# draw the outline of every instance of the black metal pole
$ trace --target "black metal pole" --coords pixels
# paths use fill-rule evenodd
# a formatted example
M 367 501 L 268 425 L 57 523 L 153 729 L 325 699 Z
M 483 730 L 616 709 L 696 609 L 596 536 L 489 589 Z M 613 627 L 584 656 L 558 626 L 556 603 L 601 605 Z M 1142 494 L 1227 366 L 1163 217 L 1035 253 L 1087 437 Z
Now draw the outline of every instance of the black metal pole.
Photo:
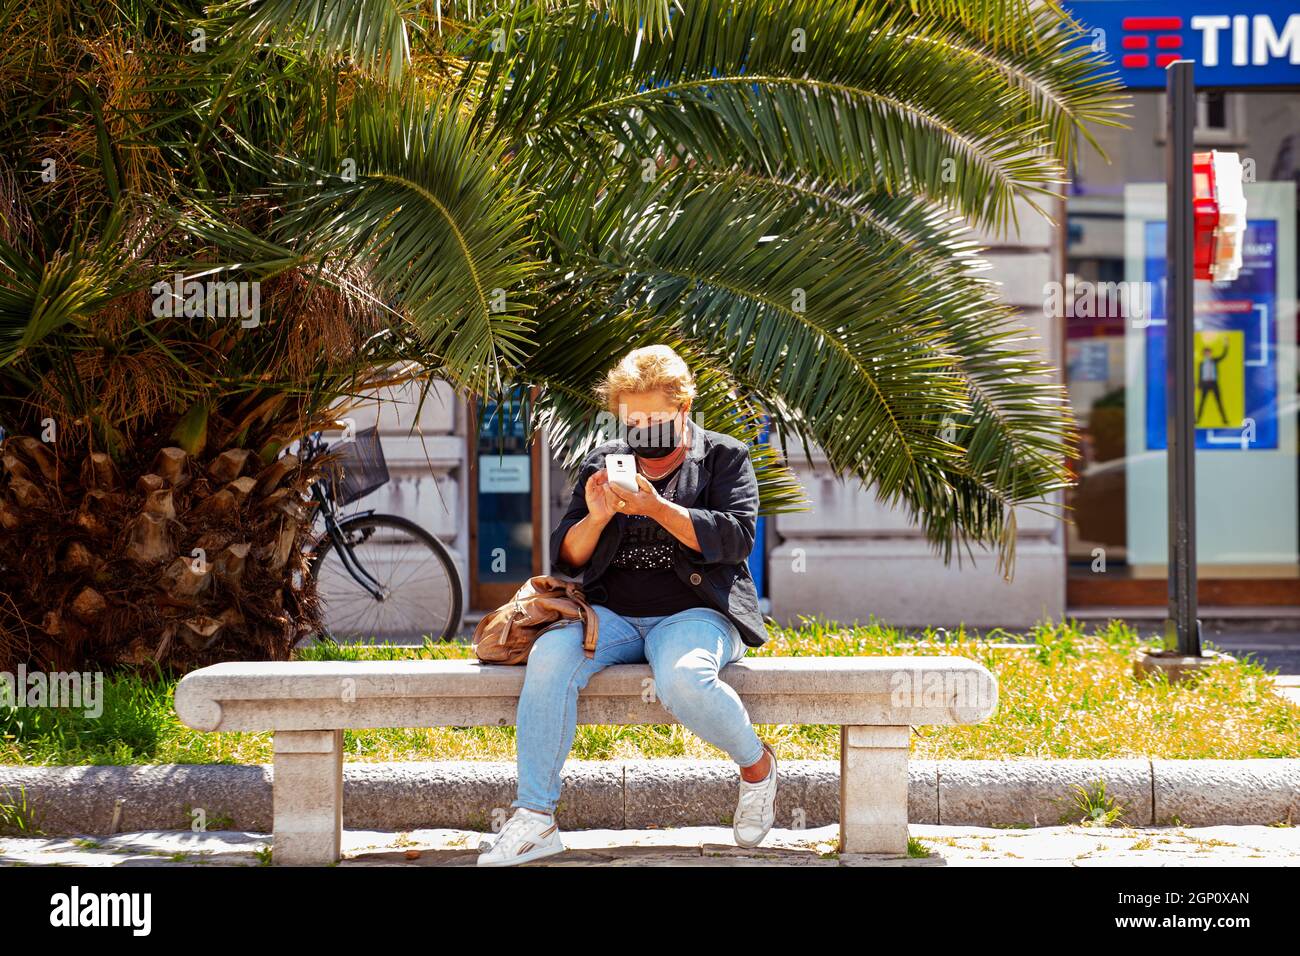
M 1166 382 L 1168 498 L 1168 580 L 1169 616 L 1165 626 L 1167 638 L 1175 638 L 1178 651 L 1184 655 L 1201 657 L 1197 594 L 1195 502 L 1194 327 L 1194 270 L 1193 139 L 1196 105 L 1192 60 L 1177 60 L 1167 66 L 1167 141 L 1166 164 L 1167 202 Z

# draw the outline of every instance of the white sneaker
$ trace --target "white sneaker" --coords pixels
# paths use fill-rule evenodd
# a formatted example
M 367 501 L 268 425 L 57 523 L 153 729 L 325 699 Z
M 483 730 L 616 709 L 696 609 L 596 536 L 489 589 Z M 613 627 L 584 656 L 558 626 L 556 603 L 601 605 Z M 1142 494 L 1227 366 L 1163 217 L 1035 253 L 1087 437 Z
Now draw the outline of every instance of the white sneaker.
M 481 849 L 477 862 L 477 866 L 504 866 L 521 864 L 563 852 L 565 848 L 560 836 L 558 826 L 553 817 L 519 806 L 485 850 Z
M 763 840 L 774 823 L 775 815 L 775 799 L 777 788 L 777 768 L 775 756 L 770 746 L 764 741 L 764 748 L 770 756 L 771 764 L 768 776 L 764 780 L 751 783 L 742 778 L 733 829 L 737 845 L 744 847 L 754 847 Z

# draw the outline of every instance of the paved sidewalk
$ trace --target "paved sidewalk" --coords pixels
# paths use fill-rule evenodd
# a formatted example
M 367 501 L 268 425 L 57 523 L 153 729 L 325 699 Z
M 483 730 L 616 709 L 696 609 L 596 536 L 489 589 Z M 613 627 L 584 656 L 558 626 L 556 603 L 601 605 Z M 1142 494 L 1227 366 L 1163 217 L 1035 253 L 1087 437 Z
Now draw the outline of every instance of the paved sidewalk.
M 991 866 L 1300 866 L 1300 828 L 1260 826 L 1097 828 L 1076 826 L 1017 829 L 915 825 L 910 827 L 912 838 L 931 854 L 927 858 L 834 854 L 839 828 L 833 825 L 809 830 L 773 829 L 760 848 L 736 848 L 729 827 L 698 827 L 657 830 L 604 830 L 564 831 L 565 853 L 529 866 L 607 865 L 612 866 Z M 125 866 L 262 865 L 269 835 L 229 830 L 198 834 L 187 831 L 154 831 L 88 838 L 0 839 L 0 865 Z M 477 844 L 486 835 L 467 830 L 431 829 L 403 833 L 345 830 L 343 866 L 474 866 Z

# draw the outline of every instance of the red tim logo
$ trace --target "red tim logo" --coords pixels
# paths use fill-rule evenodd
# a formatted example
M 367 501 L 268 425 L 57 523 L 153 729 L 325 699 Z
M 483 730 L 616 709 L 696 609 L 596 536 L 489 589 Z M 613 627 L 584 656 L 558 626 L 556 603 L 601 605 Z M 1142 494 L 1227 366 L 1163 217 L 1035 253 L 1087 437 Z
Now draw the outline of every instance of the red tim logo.
M 1177 31 L 1182 30 L 1182 18 L 1175 16 L 1151 16 L 1147 17 L 1125 17 L 1122 21 L 1122 28 L 1125 33 L 1121 41 L 1124 52 L 1121 61 L 1123 68 L 1138 69 L 1153 66 L 1163 68 L 1180 57 L 1179 52 L 1156 52 L 1153 57 L 1150 51 L 1180 51 L 1183 44 L 1183 37 Z

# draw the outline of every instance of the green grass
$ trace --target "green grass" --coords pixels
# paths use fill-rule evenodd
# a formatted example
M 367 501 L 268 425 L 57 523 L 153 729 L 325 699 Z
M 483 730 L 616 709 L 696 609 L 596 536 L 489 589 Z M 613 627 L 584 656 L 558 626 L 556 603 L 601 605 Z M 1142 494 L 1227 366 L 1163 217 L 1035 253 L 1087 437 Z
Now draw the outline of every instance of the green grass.
M 907 851 L 906 855 L 911 858 L 927 858 L 932 856 L 934 853 L 919 840 L 915 838 L 908 837 Z
M 31 811 L 27 804 L 25 789 L 19 788 L 17 794 L 0 790 L 0 836 L 19 837 L 29 837 L 40 836 L 44 833 L 34 823 Z
M 1188 682 L 1172 684 L 1160 676 L 1139 681 L 1132 678 L 1131 655 L 1143 642 L 1135 631 L 1115 621 L 1087 632 L 1075 622 L 1043 623 L 1021 637 L 998 631 L 925 632 L 929 646 L 919 647 L 903 631 L 876 624 L 845 626 L 808 618 L 797 628 L 774 630 L 772 640 L 749 657 L 938 654 L 963 656 L 982 662 L 998 677 L 999 701 L 995 716 L 976 726 L 913 728 L 912 756 L 919 759 L 1248 758 L 1293 756 L 1300 752 L 1300 710 L 1273 691 L 1270 673 L 1251 659 L 1214 663 Z M 171 706 L 172 682 L 119 676 L 105 679 L 103 714 L 97 719 L 62 709 L 0 708 L 0 764 L 271 763 L 271 733 L 202 733 L 181 725 Z M 364 761 L 478 759 L 513 760 L 515 753 L 515 727 L 397 728 L 344 732 L 346 759 Z M 571 754 L 573 759 L 686 758 L 725 759 L 725 755 L 678 725 L 579 726 Z M 831 725 L 760 725 L 757 729 L 783 759 L 837 759 L 840 728 Z M 302 659 L 386 659 L 473 658 L 467 644 L 428 642 L 422 648 L 316 646 L 299 652 Z M 1106 818 L 1103 795 L 1083 797 L 1076 817 Z M 1023 651 L 1001 651 L 992 645 L 1015 639 L 1029 643 Z
M 1097 779 L 1088 788 L 1076 785 L 1072 809 L 1062 814 L 1060 825 L 1079 824 L 1084 826 L 1105 827 L 1116 825 L 1122 821 L 1127 808 L 1106 793 L 1106 784 L 1104 779 Z

